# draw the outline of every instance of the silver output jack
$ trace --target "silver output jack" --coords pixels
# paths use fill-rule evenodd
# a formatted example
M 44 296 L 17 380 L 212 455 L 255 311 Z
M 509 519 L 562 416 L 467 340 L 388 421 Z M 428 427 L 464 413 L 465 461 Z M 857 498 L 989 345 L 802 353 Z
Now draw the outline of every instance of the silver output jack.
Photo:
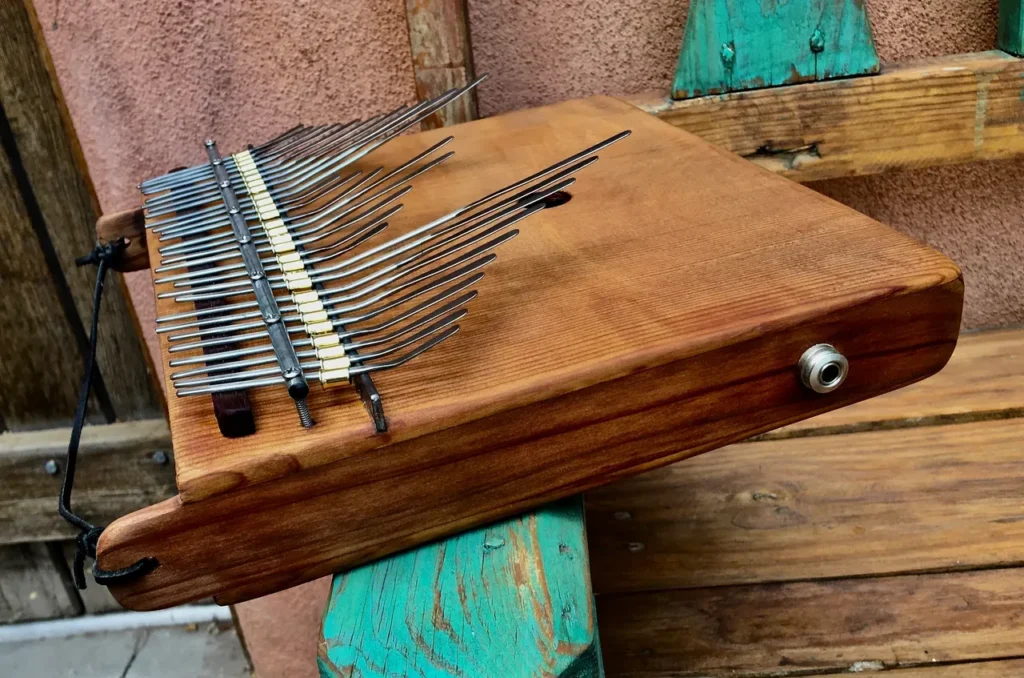
M 845 380 L 848 374 L 849 366 L 847 359 L 832 346 L 828 344 L 818 344 L 806 350 L 798 362 L 801 381 L 805 387 L 819 394 L 829 393 L 837 389 Z

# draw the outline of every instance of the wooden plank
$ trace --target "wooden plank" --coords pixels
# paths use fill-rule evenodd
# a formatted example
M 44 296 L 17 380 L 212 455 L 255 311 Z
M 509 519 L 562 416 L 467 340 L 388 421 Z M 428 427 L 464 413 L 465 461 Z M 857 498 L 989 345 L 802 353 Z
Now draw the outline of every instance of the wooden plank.
M 1024 55 L 1024 11 L 1021 0 L 999 0 L 999 24 L 998 45 L 1001 50 L 1019 56 Z
M 949 362 L 938 374 L 911 386 L 805 420 L 761 436 L 762 440 L 797 436 L 898 428 L 1024 416 L 1024 329 L 1000 330 L 963 333 Z
M 0 107 L 0 239 L 4 244 L 4 254 L 0 259 L 0 324 L 3 328 L 3 339 L 0 343 L 0 431 L 39 428 L 58 422 L 71 423 L 77 402 L 78 381 L 83 368 L 76 328 L 71 325 L 65 312 L 70 305 L 70 297 L 62 282 L 51 277 L 52 251 L 45 248 L 46 242 L 39 239 L 23 191 L 26 180 L 18 165 L 12 164 L 8 153 L 14 148 L 4 112 Z M 93 396 L 88 411 L 88 420 L 96 422 L 105 420 Z
M 774 676 L 802 675 L 818 672 L 862 671 L 882 668 L 917 667 L 931 664 L 1019 657 L 1021 650 L 1020 611 L 1024 603 L 1024 590 L 1020 585 L 1021 569 L 991 571 L 673 591 L 597 598 L 608 675 L 652 678 Z
M 968 424 L 741 444 L 586 494 L 594 586 L 597 594 L 898 573 L 1024 565 L 1024 520 L 1018 488 L 1024 469 L 1024 418 Z
M 65 281 L 73 303 L 71 322 L 78 324 L 78 341 L 83 343 L 91 316 L 95 269 L 75 266 L 75 259 L 93 249 L 98 206 L 81 157 L 81 152 L 35 18 L 30 7 L 19 0 L 0 0 L 0 102 L 10 123 L 24 169 L 46 228 L 39 234 L 51 248 L 59 265 L 49 273 Z M 125 290 L 118 275 L 112 275 L 104 294 L 102 328 L 97 354 L 102 381 L 98 384 L 101 400 L 105 391 L 112 406 L 112 415 L 122 420 L 162 416 L 162 404 Z M 71 391 L 76 391 L 81 369 L 63 373 Z M 66 420 L 60 416 L 47 424 L 53 425 Z M 69 419 L 71 410 L 58 410 L 54 414 L 66 412 Z
M 778 3 L 765 3 L 760 0 L 694 0 L 690 4 L 673 86 L 673 99 L 686 99 L 730 92 L 877 73 L 880 67 L 864 0 L 794 0 Z
M 947 258 L 811 190 L 780 179 L 614 99 L 598 97 L 466 123 L 459 128 L 463 152 L 417 181 L 417 195 L 391 224 L 398 234 L 626 128 L 633 136 L 610 148 L 572 185 L 572 201 L 533 216 L 490 269 L 458 338 L 378 379 L 392 426 L 387 436 L 377 436 L 352 390 L 314 390 L 308 402 L 318 425 L 307 431 L 297 430 L 292 403 L 277 389 L 258 389 L 252 395 L 258 430 L 254 437 L 236 442 L 218 437 L 208 398 L 176 398 L 169 401 L 180 497 L 112 523 L 100 541 L 100 562 L 107 569 L 155 556 L 161 567 L 114 593 L 129 606 L 166 605 L 213 593 L 223 603 L 259 595 L 509 515 L 913 382 L 938 370 L 951 354 L 958 332 L 963 289 L 958 270 Z M 836 344 L 851 361 L 850 376 L 841 389 L 822 398 L 801 387 L 796 364 L 805 349 L 824 340 Z M 366 159 L 367 166 L 394 166 L 445 136 L 443 129 L 398 138 Z M 168 312 L 174 300 L 158 299 L 158 311 Z M 267 549 L 284 541 L 290 549 Z
M 1024 102 L 1021 97 L 1024 62 L 999 51 L 941 57 L 886 66 L 879 75 L 737 93 L 675 102 L 662 93 L 629 97 L 625 99 L 660 118 L 793 180 L 806 181 L 1019 156 L 1024 150 L 1024 136 L 1018 134 L 1018 125 L 1024 122 Z
M 917 668 L 904 669 L 894 673 L 880 674 L 886 678 L 1017 678 L 1024 674 L 1024 660 L 1020 659 L 960 663 L 949 665 L 934 665 Z M 875 670 L 874 665 L 863 665 L 863 671 L 868 672 Z M 828 674 L 818 674 L 806 678 L 822 678 L 826 675 L 834 677 L 834 673 Z
M 0 624 L 57 618 L 82 614 L 81 602 L 66 570 L 56 557 L 50 545 L 42 544 L 25 544 L 0 547 Z
M 464 86 L 475 79 L 468 27 L 466 0 L 405 0 L 414 74 L 418 99 L 422 101 L 438 96 L 453 88 Z M 455 101 L 423 121 L 423 129 L 433 129 L 469 121 L 477 118 L 477 93 L 473 91 Z
M 597 633 L 581 499 L 573 498 L 509 520 L 484 527 L 335 576 L 324 612 L 318 649 L 318 661 L 322 678 L 375 677 L 410 675 L 449 678 L 468 676 L 595 678 L 602 676 L 596 642 Z
M 88 426 L 84 429 L 80 449 L 73 500 L 74 509 L 96 524 L 103 524 L 172 496 L 175 492 L 173 461 L 167 424 L 161 419 L 108 425 Z M 57 513 L 56 509 L 70 429 L 53 429 L 44 431 L 0 434 L 0 543 L 64 539 L 78 535 Z M 56 475 L 47 474 L 45 466 L 52 459 L 59 467 Z

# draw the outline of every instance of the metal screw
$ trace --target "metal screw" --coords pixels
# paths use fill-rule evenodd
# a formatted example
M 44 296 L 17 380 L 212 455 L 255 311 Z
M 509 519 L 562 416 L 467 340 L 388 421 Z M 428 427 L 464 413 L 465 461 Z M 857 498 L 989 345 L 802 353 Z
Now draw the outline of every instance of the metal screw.
M 305 399 L 295 401 L 296 408 L 299 416 L 300 422 L 304 428 L 312 428 L 315 422 L 313 420 Z
M 151 460 L 155 463 L 159 465 L 165 465 L 169 463 L 169 457 L 165 451 L 161 450 L 156 450 L 151 456 Z
M 627 511 L 616 511 L 613 516 L 617 520 L 622 521 L 631 519 L 631 513 Z
M 721 52 L 721 59 L 726 68 L 732 69 L 735 59 L 735 49 L 733 43 L 726 43 L 722 45 Z
M 848 374 L 849 366 L 847 359 L 832 346 L 828 344 L 818 344 L 806 350 L 800 359 L 798 365 L 801 381 L 805 387 L 819 394 L 829 393 L 837 389 L 845 380 Z
M 823 34 L 820 29 L 816 28 L 813 33 L 810 39 L 810 49 L 816 54 L 823 52 L 825 48 L 825 39 Z
M 60 466 L 56 460 L 51 459 L 46 461 L 44 465 L 44 469 L 47 474 L 51 476 L 56 476 L 60 471 Z
M 645 544 L 637 542 L 632 542 L 627 544 L 627 548 L 630 552 L 635 553 L 643 551 L 645 548 Z

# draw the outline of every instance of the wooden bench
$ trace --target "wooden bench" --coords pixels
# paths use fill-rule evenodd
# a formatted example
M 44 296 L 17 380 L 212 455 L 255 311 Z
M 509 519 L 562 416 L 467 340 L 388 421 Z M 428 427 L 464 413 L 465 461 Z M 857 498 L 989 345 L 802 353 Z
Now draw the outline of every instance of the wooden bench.
M 597 627 L 586 633 L 591 617 L 581 528 L 573 538 L 571 508 L 565 505 L 414 551 L 336 577 L 324 618 L 319 660 L 323 676 L 429 675 L 597 676 L 601 653 L 608 676 L 803 676 L 901 668 L 899 678 L 1004 677 L 1024 675 L 1019 617 L 1024 605 L 1024 491 L 1024 329 L 965 334 L 948 367 L 920 384 L 589 493 L 586 498 L 586 534 L 602 651 L 597 653 Z M 465 576 L 468 560 L 509 546 L 510 556 L 477 591 Z M 365 584 L 396 566 L 413 568 L 394 579 L 407 585 L 384 588 Z M 575 560 L 552 558 L 554 543 L 564 544 Z M 505 596 L 514 604 L 488 605 L 477 596 Z M 534 542 L 509 545 L 511 534 L 534 534 Z M 364 657 L 358 673 L 345 673 L 356 656 Z M 564 576 L 567 563 L 576 567 L 578 578 Z M 452 543 L 464 539 L 463 552 L 451 553 Z M 506 540 L 499 548 L 486 535 Z

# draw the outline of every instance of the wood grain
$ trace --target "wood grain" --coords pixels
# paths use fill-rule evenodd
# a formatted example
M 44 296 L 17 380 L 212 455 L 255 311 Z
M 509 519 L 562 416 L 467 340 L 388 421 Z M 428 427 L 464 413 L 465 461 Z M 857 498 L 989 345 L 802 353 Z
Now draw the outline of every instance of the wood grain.
M 879 674 L 885 678 L 1016 678 L 1024 674 L 1024 659 L 1010 659 L 998 661 L 967 662 L 949 665 L 931 665 L 918 668 L 901 669 L 898 673 L 888 674 Z M 834 677 L 835 673 L 817 674 L 806 678 L 822 678 L 826 675 Z M 868 671 L 874 670 L 871 665 L 866 665 L 863 670 Z
M 405 0 L 413 68 L 418 100 L 423 101 L 438 96 L 453 88 L 462 87 L 475 79 L 469 33 L 466 0 Z M 477 118 L 477 94 L 472 91 L 425 119 L 421 127 L 426 130 L 467 122 Z
M 1024 565 L 1024 518 L 1018 488 L 1024 469 L 1024 419 L 742 444 L 587 493 L 588 521 L 596 592 L 625 592 L 913 572 Z
M 961 573 L 656 592 L 649 594 L 598 597 L 598 615 L 608 676 L 681 677 L 736 677 L 805 675 L 809 673 L 859 671 L 950 662 L 1019 657 L 1021 649 L 1020 620 L 1024 597 L 1018 569 Z
M 460 678 L 468 676 L 599 678 L 599 657 L 595 646 L 597 634 L 581 499 L 573 498 L 510 520 L 484 527 L 335 576 L 324 613 L 318 652 L 321 678 L 346 678 L 352 676 L 431 676 L 435 678 Z
M 11 546 L 0 546 L 0 624 L 23 622 L 73 616 L 83 613 L 82 604 L 61 562 L 54 546 L 45 544 L 24 544 Z
M 85 327 L 91 317 L 95 270 L 91 267 L 77 267 L 74 260 L 94 248 L 96 237 L 94 226 L 98 215 L 96 200 L 81 160 L 81 152 L 32 9 L 20 0 L 1 0 L 0 5 L 0 100 L 14 134 L 22 163 L 42 215 L 46 238 L 59 267 L 48 272 L 66 282 L 80 326 Z M 100 372 L 116 418 L 126 420 L 162 416 L 162 405 L 123 285 L 116 274 L 108 281 L 103 300 L 102 331 L 97 352 Z M 65 372 L 69 391 L 76 392 L 81 369 Z M 54 407 L 54 422 L 70 418 L 73 410 Z
M 888 171 L 1012 157 L 1024 153 L 1024 139 L 1017 130 L 1024 117 L 1024 101 L 1021 96 L 1024 61 L 997 51 L 948 56 L 885 66 L 880 75 L 782 87 L 674 102 L 665 93 L 629 97 L 628 101 L 661 118 L 786 177 L 803 182 L 836 177 L 875 174 Z
M 169 432 L 166 422 L 161 419 L 108 425 L 88 426 L 83 430 L 72 506 L 95 524 L 102 524 L 175 495 L 174 475 Z M 56 499 L 60 489 L 70 429 L 49 430 L 0 434 L 0 531 L 0 544 L 72 538 L 78 534 L 56 512 Z M 58 464 L 60 472 L 52 477 L 43 468 L 50 459 Z
M 126 606 L 153 607 L 213 593 L 224 603 L 260 595 L 674 461 L 919 380 L 943 366 L 955 344 L 963 295 L 958 270 L 948 259 L 803 187 L 779 179 L 614 99 L 595 98 L 469 123 L 457 128 L 456 157 L 417 184 L 418 195 L 392 224 L 397 233 L 627 127 L 635 132 L 582 176 L 569 203 L 533 217 L 493 265 L 458 339 L 379 380 L 392 426 L 388 435 L 376 437 L 361 405 L 350 391 L 314 392 L 309 404 L 320 424 L 306 433 L 297 428 L 289 401 L 273 389 L 253 392 L 258 434 L 241 442 L 218 438 L 206 399 L 175 398 L 169 403 L 180 497 L 116 521 L 105 532 L 99 549 L 102 567 L 117 567 L 147 555 L 162 563 L 152 574 L 113 592 Z M 851 376 L 842 389 L 827 397 L 812 396 L 799 385 L 794 364 L 807 347 L 820 341 L 834 342 L 851 360 Z M 371 161 L 392 166 L 446 133 L 440 130 L 398 139 Z
M 948 364 L 937 374 L 917 384 L 799 422 L 761 436 L 763 440 L 806 435 L 821 435 L 869 430 L 890 429 L 1024 416 L 1024 329 L 1006 329 L 963 333 Z

